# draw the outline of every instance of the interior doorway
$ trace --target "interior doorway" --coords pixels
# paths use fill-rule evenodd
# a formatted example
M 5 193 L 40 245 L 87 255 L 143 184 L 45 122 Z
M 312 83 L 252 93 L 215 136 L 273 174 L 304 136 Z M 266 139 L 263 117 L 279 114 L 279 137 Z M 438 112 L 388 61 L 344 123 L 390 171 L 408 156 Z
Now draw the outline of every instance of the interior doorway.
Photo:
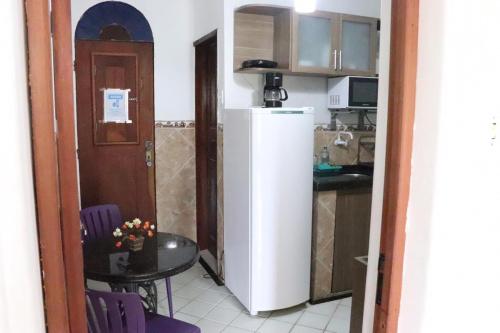
M 196 137 L 196 203 L 197 241 L 200 247 L 202 260 L 211 268 L 212 272 L 217 272 L 217 143 L 217 33 L 216 30 L 194 43 L 195 49 L 195 115 Z
M 48 24 L 49 21 L 48 8 L 43 8 L 39 11 L 36 2 L 29 1 L 28 4 L 34 8 L 28 7 L 28 29 L 30 44 L 29 48 L 31 69 L 30 73 L 32 80 L 31 87 L 50 87 L 53 77 L 51 72 L 48 73 L 44 72 L 41 75 L 36 71 L 45 66 L 50 69 L 51 64 L 49 60 L 52 50 L 49 49 L 50 42 Z M 44 203 L 41 199 L 51 193 L 59 194 L 67 185 L 62 178 L 60 182 L 61 188 L 53 189 L 43 184 L 37 187 L 37 191 L 38 209 L 51 208 L 54 210 L 61 208 L 63 215 L 67 210 L 67 206 L 63 205 L 59 206 L 57 200 L 61 200 L 61 196 L 55 195 L 54 197 L 59 199 Z M 65 271 L 67 270 L 70 263 L 68 260 L 64 261 L 52 255 L 60 249 L 48 248 L 52 251 L 45 251 L 42 255 L 46 262 L 53 256 Z M 47 140 L 47 136 L 42 135 L 47 133 L 51 135 L 55 134 L 50 129 L 44 132 L 34 131 L 34 142 L 37 143 Z M 53 23 L 55 31 L 59 29 L 64 28 L 69 31 L 68 22 L 61 19 L 57 19 L 57 15 Z M 391 66 L 405 64 L 402 58 L 406 55 L 401 52 L 396 52 L 393 56 Z M 401 122 L 394 122 L 393 125 L 396 129 L 403 127 L 408 128 L 412 127 L 412 119 L 401 119 Z M 47 310 L 47 317 L 53 321 L 62 321 L 66 318 L 58 318 L 61 314 L 54 311 Z M 395 25 L 400 27 L 402 31 L 414 22 L 410 22 L 403 20 L 394 20 Z M 54 159 L 54 164 L 62 169 L 69 163 L 63 158 Z M 394 173 L 394 181 L 401 180 L 407 184 L 407 175 L 403 173 Z M 53 52 L 56 54 L 67 49 L 68 44 L 72 44 L 66 40 L 66 44 L 62 44 L 62 46 L 55 46 Z M 37 99 L 37 95 L 32 93 L 34 96 L 32 103 L 33 110 L 37 110 L 35 107 L 46 106 Z M 37 179 L 41 179 L 39 171 L 45 167 L 39 160 L 34 163 L 37 174 Z M 72 92 L 71 88 L 61 88 L 61 94 L 55 94 L 56 101 L 66 94 Z M 63 251 L 67 252 L 73 251 L 78 242 L 68 242 Z M 398 46 L 415 43 L 415 40 L 410 40 L 400 37 Z M 41 229 L 50 225 L 48 221 L 51 220 L 39 217 L 39 222 Z M 414 97 L 410 94 L 400 94 L 399 101 L 411 100 Z M 71 56 L 65 55 L 60 58 L 65 64 L 71 66 Z M 397 233 L 404 229 L 404 220 L 401 224 L 402 219 L 397 219 Z M 53 290 L 48 290 L 45 296 L 49 304 L 52 297 L 53 299 Z M 64 122 L 59 119 L 58 130 L 68 124 L 72 124 L 71 120 Z M 412 72 L 414 68 L 411 63 L 401 69 L 405 72 Z M 44 269 L 49 277 L 55 270 L 47 265 Z M 41 244 L 47 243 L 48 238 L 41 234 L 40 239 Z M 41 157 L 43 152 L 35 145 L 35 154 Z M 388 163 L 395 163 L 395 168 L 398 169 L 398 163 L 388 157 Z M 391 294 L 390 296 L 395 304 L 398 302 L 399 298 Z M 43 42 L 37 43 L 40 40 L 38 31 L 43 32 Z M 39 116 L 48 110 L 53 110 L 49 107 L 41 109 Z M 35 62 L 35 58 L 39 58 L 43 56 L 44 63 Z M 61 246 L 61 239 L 56 237 L 54 243 Z M 396 140 L 401 137 L 401 133 L 395 132 L 394 139 Z M 39 123 L 34 122 L 33 126 L 36 131 L 40 127 Z M 393 11 L 394 18 L 401 13 L 401 10 Z M 391 91 L 397 83 L 397 80 L 392 80 Z M 53 122 L 52 114 L 48 114 L 48 122 Z M 72 306 L 75 299 L 68 298 L 68 303 Z M 397 314 L 389 310 L 389 314 L 397 319 Z M 68 193 L 72 197 L 76 197 L 76 191 Z M 56 3 L 53 8 L 57 10 L 61 5 Z M 389 207 L 387 212 L 391 213 L 395 207 Z M 407 1 L 404 1 L 400 7 L 407 6 Z M 406 155 L 402 155 L 402 159 L 409 161 Z M 402 203 L 400 208 L 406 209 L 406 204 Z M 409 77 L 407 81 L 412 81 L 413 77 Z M 51 96 L 50 92 L 42 95 Z M 396 289 L 400 289 L 400 286 L 396 284 Z M 36 16 L 39 12 L 44 15 Z M 62 138 L 57 145 L 61 145 Z M 64 280 L 60 285 L 64 287 Z M 410 90 L 413 84 L 409 84 Z M 69 15 L 60 16 L 63 18 Z M 72 214 L 76 217 L 76 212 Z M 397 270 L 398 275 L 401 270 Z M 392 113 L 388 114 L 393 117 Z M 60 175 L 53 178 L 61 177 Z M 70 280 L 69 276 L 66 281 Z M 398 252 L 401 249 L 397 248 Z M 55 74 L 57 76 L 57 70 Z M 400 266 L 395 268 L 401 268 Z
M 153 44 L 149 43 L 106 41 L 93 41 L 77 40 L 76 45 L 76 83 L 78 148 L 81 202 L 82 208 L 103 204 L 117 204 L 124 218 L 131 219 L 139 216 L 150 221 L 156 221 L 155 198 L 154 145 Z M 105 94 L 108 89 L 118 92 L 128 90 L 128 96 L 116 95 L 128 99 L 123 105 L 128 106 L 128 119 L 120 121 L 107 120 Z
M 78 156 L 81 208 L 104 204 L 117 204 L 124 219 L 131 219 L 137 217 L 155 222 L 156 218 L 154 135 L 154 44 L 152 30 L 145 16 L 134 7 L 122 2 L 106 1 L 97 4 L 87 9 L 78 21 L 75 31 L 76 115 L 77 120 Z

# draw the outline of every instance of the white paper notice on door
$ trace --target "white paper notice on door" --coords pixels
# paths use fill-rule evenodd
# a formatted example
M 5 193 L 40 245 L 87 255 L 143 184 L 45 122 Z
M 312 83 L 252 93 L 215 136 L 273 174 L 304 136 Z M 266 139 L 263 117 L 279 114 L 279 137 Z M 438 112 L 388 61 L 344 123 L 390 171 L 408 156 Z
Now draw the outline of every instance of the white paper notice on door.
M 131 120 L 129 120 L 128 107 L 128 96 L 131 89 L 103 89 L 104 101 L 104 116 L 103 123 L 131 123 Z

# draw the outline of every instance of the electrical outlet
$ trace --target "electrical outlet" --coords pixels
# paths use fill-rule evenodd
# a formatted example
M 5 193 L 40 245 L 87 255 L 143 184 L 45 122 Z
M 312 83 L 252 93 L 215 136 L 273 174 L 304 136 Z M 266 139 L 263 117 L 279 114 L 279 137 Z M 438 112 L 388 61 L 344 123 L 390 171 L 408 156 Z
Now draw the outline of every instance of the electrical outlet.
M 497 136 L 497 121 L 495 116 L 492 117 L 491 128 L 491 144 L 492 146 L 496 144 Z

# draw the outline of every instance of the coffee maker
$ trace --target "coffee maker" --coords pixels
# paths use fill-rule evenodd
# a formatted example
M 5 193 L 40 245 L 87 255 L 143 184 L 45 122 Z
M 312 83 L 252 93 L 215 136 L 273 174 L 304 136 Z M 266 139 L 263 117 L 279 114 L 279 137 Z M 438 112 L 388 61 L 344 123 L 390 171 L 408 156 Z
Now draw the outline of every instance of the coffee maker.
M 264 98 L 264 107 L 282 107 L 282 101 L 287 101 L 288 97 L 287 91 L 282 87 L 283 77 L 282 73 L 273 72 L 265 73 Z

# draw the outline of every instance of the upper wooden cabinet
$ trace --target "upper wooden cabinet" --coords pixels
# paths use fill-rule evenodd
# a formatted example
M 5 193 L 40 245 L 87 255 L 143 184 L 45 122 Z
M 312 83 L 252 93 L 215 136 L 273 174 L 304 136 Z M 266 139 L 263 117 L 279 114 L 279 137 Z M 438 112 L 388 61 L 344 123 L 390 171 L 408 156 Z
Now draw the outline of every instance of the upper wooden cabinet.
M 357 16 L 342 14 L 338 14 L 338 26 L 336 36 L 338 43 L 338 66 L 337 71 L 342 75 L 350 75 L 371 76 L 376 74 L 377 49 L 378 45 L 377 26 L 377 19 L 373 18 Z
M 241 65 L 244 60 L 257 59 L 273 60 L 278 62 L 278 71 L 293 75 L 307 75 L 338 76 L 351 75 L 372 76 L 376 75 L 377 46 L 377 18 L 366 17 L 319 11 L 309 14 L 297 14 L 290 8 L 262 6 L 252 6 L 241 7 L 235 13 L 234 50 L 234 71 L 254 73 L 270 71 L 268 69 L 250 69 L 242 70 Z
M 321 12 L 317 12 L 312 14 L 293 14 L 292 47 L 292 71 L 303 73 L 332 74 L 337 64 L 337 58 L 336 53 L 338 41 L 336 37 L 336 31 L 338 16 L 332 13 Z
M 292 71 L 299 73 L 324 74 L 331 76 L 356 75 L 372 76 L 376 74 L 377 40 L 377 19 L 365 17 L 326 12 L 317 12 L 309 14 L 293 14 L 292 45 Z
M 290 68 L 291 28 L 291 12 L 290 8 L 263 6 L 246 6 L 236 10 L 234 18 L 234 59 L 233 66 L 235 71 L 241 71 L 241 66 L 244 61 L 258 59 L 274 61 L 278 63 L 278 71 L 289 72 Z M 257 69 L 251 69 L 254 71 L 260 71 Z

